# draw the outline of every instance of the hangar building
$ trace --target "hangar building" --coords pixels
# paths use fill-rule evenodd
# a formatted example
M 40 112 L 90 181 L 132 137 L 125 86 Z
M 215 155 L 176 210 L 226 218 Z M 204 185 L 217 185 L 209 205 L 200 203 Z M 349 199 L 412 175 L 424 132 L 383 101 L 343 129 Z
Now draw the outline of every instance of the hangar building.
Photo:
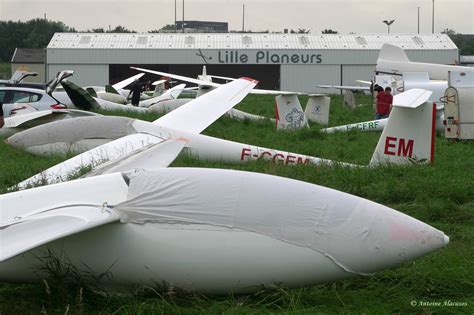
M 125 34 L 103 33 L 55 33 L 47 48 L 47 75 L 50 79 L 59 71 L 65 69 L 75 70 L 74 81 L 81 85 L 102 85 L 119 81 L 136 73 L 128 67 L 136 66 L 195 77 L 200 73 L 203 65 L 207 65 L 208 73 L 223 76 L 235 77 L 246 76 L 255 78 L 261 82 L 258 87 L 307 92 L 329 92 L 315 88 L 317 84 L 344 85 L 354 85 L 357 79 L 368 80 L 372 78 L 379 50 L 385 42 L 405 48 L 410 59 L 414 61 L 448 64 L 459 63 L 459 50 L 447 35 L 441 34 L 420 35 L 416 34 L 353 34 L 349 35 L 329 34 L 322 35 L 310 34 L 227 33 L 137 33 Z M 147 77 L 152 81 L 157 77 Z

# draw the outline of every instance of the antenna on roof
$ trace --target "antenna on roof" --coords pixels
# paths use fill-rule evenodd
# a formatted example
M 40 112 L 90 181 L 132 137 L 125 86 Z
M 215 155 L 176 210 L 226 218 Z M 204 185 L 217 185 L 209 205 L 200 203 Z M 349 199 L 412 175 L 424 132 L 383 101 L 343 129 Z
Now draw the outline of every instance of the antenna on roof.
M 242 32 L 245 32 L 245 4 L 243 4 L 243 9 L 242 24 Z

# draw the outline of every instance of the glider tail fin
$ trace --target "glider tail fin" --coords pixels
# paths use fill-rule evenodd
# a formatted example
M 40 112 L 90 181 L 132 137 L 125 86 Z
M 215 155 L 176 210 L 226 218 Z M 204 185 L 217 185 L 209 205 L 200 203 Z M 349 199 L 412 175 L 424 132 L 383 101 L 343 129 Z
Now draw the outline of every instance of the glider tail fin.
M 306 116 L 309 121 L 315 122 L 322 125 L 327 125 L 329 120 L 330 102 L 331 98 L 324 95 L 310 95 L 306 106 L 305 113 Z
M 290 94 L 288 95 L 280 95 L 275 98 L 276 104 L 275 110 L 276 118 L 277 129 L 296 130 L 304 127 L 308 127 L 307 119 L 299 100 L 296 94 Z
M 165 91 L 165 82 L 159 82 L 161 83 L 157 83 L 155 86 L 154 92 L 152 97 L 158 97 L 162 95 Z
M 89 110 L 93 108 L 99 108 L 98 104 L 90 94 L 80 87 L 70 81 L 62 81 L 61 84 L 71 100 L 74 105 L 78 108 L 85 110 Z M 95 95 L 95 90 L 94 93 Z
M 120 93 L 111 85 L 106 85 L 105 87 L 105 91 L 108 93 L 116 94 L 120 95 Z
M 420 162 L 433 162 L 434 158 L 434 149 L 436 118 L 436 106 L 428 100 L 432 92 L 420 89 L 413 89 L 395 96 L 393 102 L 393 107 L 386 125 L 379 140 L 375 151 L 369 165 L 383 164 L 381 163 L 406 164 Z
M 400 47 L 388 44 L 384 44 L 381 49 L 378 58 L 379 59 L 394 61 L 406 62 L 410 62 L 410 61 L 404 50 Z

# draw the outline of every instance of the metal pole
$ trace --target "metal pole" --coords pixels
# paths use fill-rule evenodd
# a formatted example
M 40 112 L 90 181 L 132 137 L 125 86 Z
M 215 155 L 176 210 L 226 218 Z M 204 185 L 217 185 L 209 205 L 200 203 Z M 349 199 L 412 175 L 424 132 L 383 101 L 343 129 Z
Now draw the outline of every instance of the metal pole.
M 182 9 L 182 30 L 183 34 L 185 32 L 184 27 L 184 12 L 185 8 L 184 4 L 184 0 L 183 0 Z
M 434 35 L 434 29 L 435 21 L 434 23 L 435 15 L 435 1 L 433 0 L 432 3 L 433 3 L 432 10 L 432 32 Z
M 246 31 L 245 30 L 245 4 L 243 4 L 243 10 L 242 25 L 242 32 Z
M 175 6 L 174 14 L 174 18 L 175 34 L 177 31 L 177 0 L 174 1 Z
M 388 34 L 390 34 L 390 23 L 388 26 Z
M 418 35 L 420 32 L 420 8 L 418 5 L 418 25 L 417 29 L 418 31 Z

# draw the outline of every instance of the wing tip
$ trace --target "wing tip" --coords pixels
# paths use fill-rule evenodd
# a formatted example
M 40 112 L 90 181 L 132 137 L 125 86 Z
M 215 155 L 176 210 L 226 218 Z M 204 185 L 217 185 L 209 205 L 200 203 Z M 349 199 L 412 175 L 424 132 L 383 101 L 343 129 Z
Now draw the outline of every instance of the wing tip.
M 249 81 L 253 83 L 258 84 L 259 82 L 259 81 L 249 77 L 242 77 L 238 78 L 241 79 Z

